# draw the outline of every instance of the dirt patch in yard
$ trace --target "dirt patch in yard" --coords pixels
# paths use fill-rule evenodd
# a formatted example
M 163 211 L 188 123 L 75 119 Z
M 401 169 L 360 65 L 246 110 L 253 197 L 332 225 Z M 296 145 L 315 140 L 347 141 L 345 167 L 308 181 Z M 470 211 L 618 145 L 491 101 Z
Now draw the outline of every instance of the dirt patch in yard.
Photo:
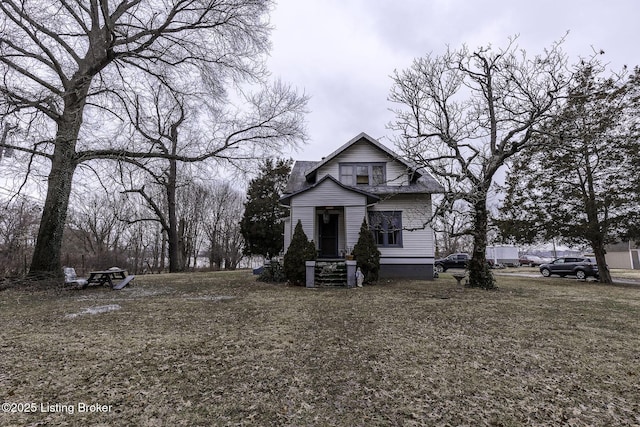
M 347 426 L 430 425 L 640 425 L 640 290 L 539 278 L 498 277 L 499 291 L 459 290 L 448 273 L 433 282 L 393 282 L 357 289 L 308 290 L 304 288 L 262 284 L 245 272 L 141 276 L 127 292 L 99 288 L 61 292 L 22 292 L 14 288 L 0 293 L 0 391 L 4 402 L 37 404 L 35 412 L 0 412 L 0 425 L 140 425 L 343 425 Z M 121 309 L 67 319 L 64 315 L 111 304 Z M 93 411 L 78 411 L 94 403 Z

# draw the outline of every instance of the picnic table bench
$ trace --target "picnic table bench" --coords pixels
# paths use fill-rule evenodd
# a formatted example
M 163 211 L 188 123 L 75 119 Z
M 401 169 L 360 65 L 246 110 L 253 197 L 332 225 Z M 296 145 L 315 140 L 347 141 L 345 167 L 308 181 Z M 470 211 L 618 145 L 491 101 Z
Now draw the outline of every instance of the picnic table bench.
M 107 270 L 95 271 L 90 272 L 87 282 L 83 287 L 84 289 L 90 284 L 104 285 L 108 283 L 112 289 L 117 290 L 124 288 L 135 276 L 133 275 L 127 275 L 127 271 L 123 269 L 112 268 Z
M 87 288 L 90 284 L 103 285 L 108 284 L 113 290 L 119 290 L 123 288 L 136 277 L 133 275 L 128 275 L 126 270 L 115 267 L 107 270 L 93 271 L 90 274 L 88 278 L 78 278 L 74 269 L 69 267 L 64 267 L 65 283 L 74 284 L 83 289 Z

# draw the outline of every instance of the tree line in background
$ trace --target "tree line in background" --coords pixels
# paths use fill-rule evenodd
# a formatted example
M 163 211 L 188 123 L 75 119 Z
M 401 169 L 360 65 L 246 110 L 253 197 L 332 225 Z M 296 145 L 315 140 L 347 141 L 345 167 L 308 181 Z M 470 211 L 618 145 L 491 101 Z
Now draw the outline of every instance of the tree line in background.
M 156 214 L 165 215 L 167 204 L 156 204 L 157 211 L 143 204 L 131 209 L 136 204 L 126 200 L 130 195 L 123 192 L 112 198 L 104 193 L 93 193 L 79 203 L 72 201 L 68 221 L 65 228 L 61 253 L 62 263 L 76 268 L 79 273 L 116 266 L 125 268 L 134 274 L 163 272 L 170 269 L 167 232 Z M 239 266 L 243 258 L 244 240 L 240 232 L 240 222 L 243 214 L 245 197 L 244 192 L 227 182 L 218 182 L 213 184 L 191 183 L 180 186 L 178 217 L 179 265 L 173 267 L 175 271 L 234 269 Z M 23 276 L 27 273 L 36 240 L 38 223 L 42 208 L 41 204 L 25 199 L 17 199 L 2 205 L 0 216 L 0 277 Z
M 11 151 L 26 183 L 42 175 L 48 180 L 29 268 L 32 278 L 61 275 L 63 241 L 80 183 L 97 181 L 104 189 L 123 188 L 128 196 L 114 203 L 128 202 L 127 217 L 138 223 L 156 222 L 166 239 L 170 271 L 181 271 L 194 248 L 188 238 L 193 223 L 180 222 L 180 190 L 200 173 L 211 179 L 223 168 L 251 170 L 251 164 L 305 140 L 303 115 L 308 98 L 282 82 L 270 80 L 265 65 L 270 46 L 268 16 L 273 4 L 267 0 L 233 0 L 198 2 L 144 0 L 132 2 L 93 1 L 88 3 L 60 0 L 55 7 L 48 3 L 14 0 L 0 2 L 0 74 L 0 119 L 3 129 L 1 146 Z M 114 191 L 107 191 L 109 198 L 116 198 Z
M 204 181 L 178 173 L 175 213 L 177 253 L 173 259 L 170 252 L 169 200 L 165 183 L 154 179 L 140 183 L 137 190 L 132 190 L 130 181 L 110 186 L 110 191 L 97 191 L 74 195 L 71 201 L 61 252 L 62 264 L 75 267 L 82 274 L 89 270 L 120 266 L 135 274 L 146 273 L 192 271 L 196 269 L 219 270 L 233 270 L 242 265 L 248 266 L 250 262 L 241 263 L 257 257 L 263 259 L 279 255 L 283 248 L 283 219 L 287 212 L 278 204 L 293 161 L 282 159 L 266 159 L 257 165 L 256 176 L 250 180 L 246 193 L 227 180 Z M 29 264 L 34 249 L 42 204 L 25 198 L 15 198 L 2 203 L 0 211 L 0 277 L 23 276 L 28 272 Z

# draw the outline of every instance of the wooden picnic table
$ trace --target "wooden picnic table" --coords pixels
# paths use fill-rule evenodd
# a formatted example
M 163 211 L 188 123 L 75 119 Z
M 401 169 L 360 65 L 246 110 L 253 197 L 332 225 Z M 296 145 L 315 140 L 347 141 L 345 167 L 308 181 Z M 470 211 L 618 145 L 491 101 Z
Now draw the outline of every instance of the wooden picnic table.
M 123 269 L 117 269 L 113 269 L 90 272 L 87 282 L 83 288 L 86 288 L 90 284 L 94 284 L 103 285 L 108 283 L 112 289 L 121 289 L 135 277 L 132 275 L 127 275 L 127 271 Z

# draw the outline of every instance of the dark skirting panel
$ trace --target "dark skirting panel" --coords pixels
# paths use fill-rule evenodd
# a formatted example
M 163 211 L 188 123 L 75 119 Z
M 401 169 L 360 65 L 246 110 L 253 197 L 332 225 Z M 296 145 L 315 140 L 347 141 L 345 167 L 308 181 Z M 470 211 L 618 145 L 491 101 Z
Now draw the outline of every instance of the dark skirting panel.
M 421 264 L 381 264 L 380 267 L 379 277 L 385 279 L 401 278 L 427 280 L 433 280 L 433 265 Z

